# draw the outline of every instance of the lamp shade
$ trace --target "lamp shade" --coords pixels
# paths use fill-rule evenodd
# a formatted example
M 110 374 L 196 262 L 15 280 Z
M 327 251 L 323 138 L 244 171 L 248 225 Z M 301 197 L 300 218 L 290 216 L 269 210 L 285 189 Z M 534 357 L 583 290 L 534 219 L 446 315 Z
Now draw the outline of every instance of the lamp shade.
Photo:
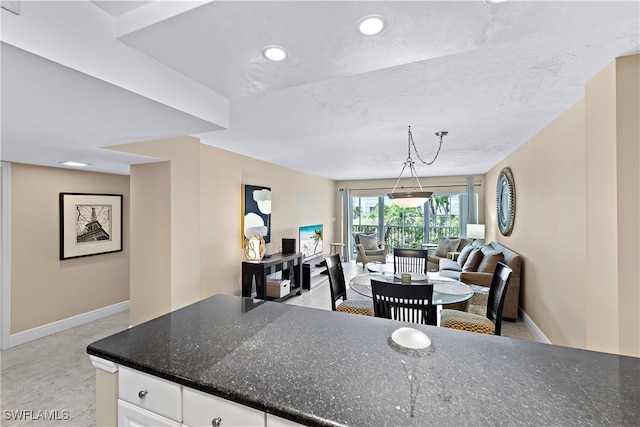
M 258 226 L 254 227 L 248 227 L 245 231 L 245 237 L 249 238 L 257 236 L 263 236 L 267 234 L 268 230 L 266 226 Z
M 485 225 L 483 224 L 467 224 L 467 236 L 465 237 L 472 239 L 484 239 L 485 235 Z
M 393 192 L 388 194 L 391 203 L 404 208 L 417 207 L 424 205 L 433 193 L 424 191 L 413 191 L 411 192 Z

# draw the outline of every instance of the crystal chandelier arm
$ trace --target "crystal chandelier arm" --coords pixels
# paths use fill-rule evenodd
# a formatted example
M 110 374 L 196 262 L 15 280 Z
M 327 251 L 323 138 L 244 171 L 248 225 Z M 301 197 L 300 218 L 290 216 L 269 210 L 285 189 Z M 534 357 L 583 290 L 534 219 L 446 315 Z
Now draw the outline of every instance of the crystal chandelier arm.
M 449 133 L 445 131 L 437 132 L 436 135 L 440 137 L 440 139 L 438 149 L 434 157 L 431 161 L 427 162 L 424 161 L 420 156 L 418 152 L 414 141 L 412 135 L 409 125 L 409 132 L 408 130 L 410 144 L 411 143 L 412 144 L 417 157 L 424 164 L 428 165 L 432 165 L 436 160 L 440 152 L 443 142 L 443 137 Z

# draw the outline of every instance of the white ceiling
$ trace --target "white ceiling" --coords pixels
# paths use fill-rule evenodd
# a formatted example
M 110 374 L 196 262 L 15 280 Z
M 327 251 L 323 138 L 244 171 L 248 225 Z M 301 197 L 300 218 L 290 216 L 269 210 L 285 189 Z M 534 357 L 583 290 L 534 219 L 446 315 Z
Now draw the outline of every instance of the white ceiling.
M 231 1 L 169 2 L 163 1 L 23 2 L 20 17 L 2 10 L 2 160 L 56 166 L 63 160 L 88 161 L 96 171 L 128 173 L 128 165 L 151 160 L 100 148 L 121 143 L 187 134 L 198 136 L 203 143 L 336 180 L 397 177 L 406 157 L 408 124 L 411 128 L 421 157 L 429 161 L 437 148 L 436 130 L 449 130 L 437 162 L 431 166 L 415 164 L 420 176 L 483 174 L 534 135 L 584 95 L 584 84 L 615 57 L 639 53 L 640 7 L 638 1 L 512 1 L 492 6 L 478 1 L 385 1 L 380 2 L 330 1 L 267 2 Z M 155 96 L 144 80 L 161 74 L 189 80 L 198 91 L 186 101 L 167 100 L 161 88 L 176 88 L 167 77 Z M 382 34 L 366 38 L 354 29 L 359 18 L 370 13 L 383 14 L 388 26 Z M 213 102 L 210 94 L 216 92 L 229 100 L 228 123 L 198 113 L 198 108 Z M 285 62 L 271 63 L 259 54 L 264 45 L 283 45 L 291 55 Z M 56 30 L 84 43 L 64 50 L 46 42 Z M 34 21 L 38 13 L 47 18 L 43 34 L 34 34 L 44 21 Z M 68 25 L 57 24 L 55 13 L 63 14 Z M 46 9 L 42 3 L 60 3 L 58 9 Z M 34 30 L 21 32 L 21 27 L 33 21 Z M 109 58 L 113 68 L 97 66 Z M 83 48 L 90 54 L 71 58 Z

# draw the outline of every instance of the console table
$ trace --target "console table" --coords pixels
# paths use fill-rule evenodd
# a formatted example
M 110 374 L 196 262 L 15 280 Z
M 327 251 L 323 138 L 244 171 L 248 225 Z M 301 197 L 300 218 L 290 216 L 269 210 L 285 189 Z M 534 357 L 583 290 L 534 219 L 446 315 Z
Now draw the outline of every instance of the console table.
M 256 286 L 256 298 L 261 299 L 273 299 L 267 297 L 266 293 L 267 281 L 267 275 L 282 271 L 283 279 L 291 279 L 290 294 L 278 299 L 283 299 L 292 296 L 301 294 L 302 260 L 302 253 L 286 254 L 277 253 L 260 261 L 244 261 L 242 264 L 242 297 L 252 297 L 252 290 L 254 279 Z

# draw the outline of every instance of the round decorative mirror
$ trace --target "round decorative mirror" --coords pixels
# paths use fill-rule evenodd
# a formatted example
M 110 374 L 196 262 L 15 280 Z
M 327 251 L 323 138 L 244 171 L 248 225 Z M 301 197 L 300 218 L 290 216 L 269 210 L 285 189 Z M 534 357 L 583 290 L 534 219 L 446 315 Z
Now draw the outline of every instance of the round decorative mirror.
M 502 235 L 506 236 L 510 235 L 513 229 L 515 214 L 515 184 L 511 170 L 507 167 L 502 170 L 498 176 L 496 192 L 497 219 L 498 227 Z

